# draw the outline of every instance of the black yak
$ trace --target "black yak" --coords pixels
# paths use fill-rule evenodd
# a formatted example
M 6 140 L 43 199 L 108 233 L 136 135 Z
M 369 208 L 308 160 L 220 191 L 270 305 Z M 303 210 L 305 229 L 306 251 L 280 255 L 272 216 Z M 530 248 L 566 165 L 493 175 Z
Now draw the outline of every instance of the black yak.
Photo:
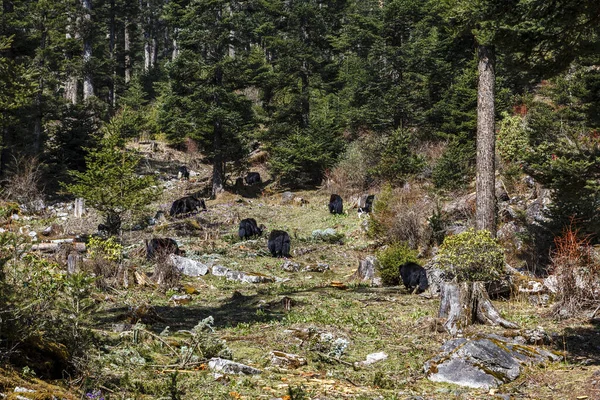
M 284 231 L 278 230 L 273 230 L 270 234 L 268 240 L 268 248 L 271 253 L 273 257 L 290 257 L 290 237 L 288 233 Z
M 425 291 L 429 286 L 426 270 L 421 266 L 413 262 L 407 262 L 400 266 L 400 275 L 402 279 L 403 283 L 408 291 L 412 293 L 421 293 Z
M 261 236 L 265 226 L 263 225 L 258 226 L 256 220 L 252 218 L 248 218 L 240 221 L 238 233 L 240 239 L 244 240 L 254 236 Z
M 178 179 L 180 179 L 189 180 L 190 174 L 190 173 L 187 167 L 185 166 L 180 166 L 178 170 Z
M 202 211 L 206 211 L 206 205 L 203 199 L 199 199 L 193 196 L 187 196 L 174 201 L 171 207 L 169 214 L 172 217 L 182 214 L 186 214 L 194 212 Z
M 343 203 L 342 199 L 339 195 L 335 194 L 332 194 L 330 198 L 329 205 L 328 204 L 329 211 L 330 213 L 335 214 L 342 214 L 343 212 Z
M 185 253 L 181 250 L 180 250 L 175 240 L 170 238 L 155 238 L 145 241 L 146 247 L 146 253 L 147 259 L 151 259 L 157 257 L 163 257 L 169 254 L 183 255 Z
M 249 172 L 244 179 L 247 185 L 259 184 L 263 182 L 262 181 L 259 173 L 257 172 Z

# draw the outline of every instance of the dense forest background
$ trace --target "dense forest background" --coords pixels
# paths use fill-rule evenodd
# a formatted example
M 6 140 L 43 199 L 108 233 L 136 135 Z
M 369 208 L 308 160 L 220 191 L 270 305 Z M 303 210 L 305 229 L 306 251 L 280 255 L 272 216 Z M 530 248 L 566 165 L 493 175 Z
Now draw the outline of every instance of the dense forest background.
M 0 27 L 0 106 L 1 152 L 0 174 L 7 179 L 24 160 L 35 157 L 46 176 L 46 193 L 56 193 L 59 182 L 69 181 L 68 170 L 84 170 L 84 157 L 104 123 L 116 118 L 126 139 L 165 139 L 178 148 L 200 149 L 212 166 L 212 195 L 224 189 L 229 173 L 244 171 L 251 149 L 268 151 L 270 172 L 283 188 L 320 184 L 324 177 L 344 179 L 344 189 L 360 191 L 383 182 L 399 184 L 410 178 L 429 179 L 441 190 L 464 187 L 474 176 L 477 93 L 477 46 L 492 48 L 496 59 L 496 117 L 499 122 L 498 147 L 503 163 L 498 167 L 509 177 L 524 170 L 558 192 L 559 219 L 574 216 L 586 222 L 594 221 L 598 202 L 598 138 L 600 87 L 600 6 L 594 1 L 472 1 L 366 0 L 312 1 L 277 0 L 225 1 L 152 0 L 133 2 L 117 0 L 47 1 L 4 1 Z M 335 175 L 335 164 L 353 166 Z

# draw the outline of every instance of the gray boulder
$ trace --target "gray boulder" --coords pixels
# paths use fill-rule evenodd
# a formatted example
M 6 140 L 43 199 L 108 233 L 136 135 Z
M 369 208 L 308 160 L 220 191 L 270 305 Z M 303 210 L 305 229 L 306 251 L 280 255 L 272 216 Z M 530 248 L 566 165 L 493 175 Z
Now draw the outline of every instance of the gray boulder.
M 300 271 L 301 267 L 300 264 L 289 260 L 284 261 L 284 262 L 281 267 L 284 271 L 291 272 L 296 272 Z
M 260 274 L 248 273 L 243 272 L 230 269 L 219 265 L 217 265 L 212 267 L 212 274 L 216 276 L 220 276 L 224 277 L 228 280 L 237 281 L 245 283 L 257 283 L 274 282 L 277 280 L 275 278 Z
M 356 279 L 362 281 L 370 281 L 372 282 L 375 278 L 378 261 L 375 256 L 369 255 L 364 260 L 360 260 L 358 268 L 355 272 L 351 277 L 351 279 Z
M 295 197 L 296 197 L 294 193 L 287 191 L 281 194 L 281 204 L 283 205 L 292 203 Z
M 208 274 L 209 268 L 206 264 L 184 257 L 173 254 L 170 254 L 170 261 L 174 267 L 178 269 L 181 273 L 185 275 L 194 277 L 201 276 Z
M 209 360 L 208 365 L 211 370 L 217 371 L 230 374 L 245 375 L 253 375 L 262 373 L 262 371 L 258 369 L 251 367 L 247 365 L 224 359 L 220 358 L 213 358 Z
M 533 346 L 524 345 L 521 341 L 496 335 L 486 335 L 467 338 L 458 338 L 450 340 L 443 344 L 439 354 L 425 363 L 424 370 L 429 380 L 437 382 L 445 382 L 473 388 L 482 388 L 486 390 L 514 380 L 521 374 L 524 365 L 538 365 L 553 361 L 558 361 L 562 358 L 555 353 Z

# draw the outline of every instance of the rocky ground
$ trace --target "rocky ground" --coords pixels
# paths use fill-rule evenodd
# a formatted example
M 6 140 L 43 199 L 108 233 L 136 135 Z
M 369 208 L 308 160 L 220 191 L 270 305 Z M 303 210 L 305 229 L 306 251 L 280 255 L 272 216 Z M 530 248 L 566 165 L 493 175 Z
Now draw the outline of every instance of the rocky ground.
M 439 302 L 434 296 L 411 295 L 402 287 L 379 287 L 353 278 L 361 260 L 375 252 L 375 243 L 365 235 L 365 222 L 348 203 L 345 215 L 330 215 L 327 209 L 328 191 L 312 190 L 283 194 L 273 188 L 260 165 L 252 169 L 262 172 L 264 184 L 246 188 L 239 194 L 226 193 L 207 203 L 207 211 L 185 218 L 146 222 L 159 209 L 167 210 L 172 201 L 186 194 L 205 190 L 210 170 L 207 165 L 189 162 L 188 156 L 162 146 L 156 151 L 138 144 L 138 150 L 146 155 L 145 172 L 158 173 L 166 192 L 145 216 L 137 217 L 123 236 L 128 274 L 113 278 L 108 288 L 96 293 L 92 328 L 103 344 L 89 357 L 92 363 L 84 379 L 65 379 L 52 386 L 20 372 L 3 370 L 0 386 L 8 398 L 48 398 L 50 392 L 61 398 L 81 398 L 81 393 L 113 399 L 262 399 L 375 399 L 600 399 L 600 322 L 585 315 L 558 321 L 548 316 L 552 300 L 546 291 L 516 295 L 512 300 L 494 302 L 503 317 L 518 324 L 520 329 L 507 334 L 564 357 L 562 361 L 534 362 L 517 368 L 521 372 L 514 381 L 495 387 L 470 388 L 427 380 L 432 366 L 426 362 L 441 353 L 441 346 L 451 338 L 434 324 Z M 21 214 L 13 222 L 13 228 L 31 237 L 35 245 L 92 233 L 100 221 L 92 209 L 75 218 L 72 203 L 39 204 L 38 216 Z M 535 220 L 546 199 L 535 183 L 523 182 L 506 192 L 500 211 L 508 228 L 500 234 L 503 241 L 518 250 L 526 247 L 519 241 L 520 219 Z M 173 289 L 155 284 L 156 262 L 145 260 L 143 241 L 155 237 L 173 237 L 200 272 L 182 276 Z M 284 229 L 291 235 L 292 257 L 289 261 L 270 257 L 265 237 L 241 242 L 237 237 L 237 225 L 242 218 L 254 218 L 269 229 Z M 455 230 L 460 230 L 471 206 L 469 194 L 445 205 L 447 212 L 455 216 Z M 503 328 L 472 326 L 463 335 L 506 334 Z M 189 181 L 179 181 L 176 176 L 177 167 L 184 162 L 194 171 Z M 325 229 L 336 230 L 332 240 L 322 234 Z M 513 251 L 509 264 L 519 262 L 518 251 Z M 223 358 L 210 360 L 199 353 Z

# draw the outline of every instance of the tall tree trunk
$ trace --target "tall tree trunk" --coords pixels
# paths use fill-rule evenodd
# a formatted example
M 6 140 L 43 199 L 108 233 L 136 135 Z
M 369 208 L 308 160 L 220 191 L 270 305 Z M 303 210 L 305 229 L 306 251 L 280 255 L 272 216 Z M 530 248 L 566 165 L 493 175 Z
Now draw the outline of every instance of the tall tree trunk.
M 477 229 L 489 231 L 492 237 L 496 237 L 495 208 L 495 123 L 494 119 L 495 113 L 494 97 L 495 81 L 495 56 L 493 46 L 479 45 L 478 50 L 478 57 L 479 61 L 478 70 L 479 74 L 477 116 L 477 162 L 476 185 L 476 223 Z
M 228 56 L 232 58 L 235 57 L 235 51 L 234 42 L 235 32 L 232 28 L 229 32 L 228 52 Z M 233 12 L 231 3 L 226 6 L 227 10 L 226 10 L 230 19 L 232 19 L 233 15 Z
M 126 17 L 124 27 L 124 51 L 125 55 L 124 60 L 125 64 L 124 69 L 125 76 L 124 77 L 126 85 L 131 81 L 132 75 L 131 50 L 131 44 L 130 25 L 129 18 Z
M 172 51 L 172 61 L 175 61 L 179 54 L 179 50 L 178 43 L 176 37 L 174 37 L 172 41 L 173 50 Z
M 223 136 L 222 128 L 223 130 L 222 122 L 217 115 L 213 123 L 213 151 L 214 155 L 213 162 L 212 187 L 212 197 L 215 197 L 219 194 L 224 191 L 225 171 L 225 161 L 223 155 L 222 140 Z M 215 69 L 214 82 L 219 88 L 222 84 L 223 80 L 223 72 L 218 64 Z M 221 105 L 221 100 L 217 90 L 214 95 L 214 103 L 218 109 Z
M 157 39 L 153 37 L 151 46 L 152 50 L 151 55 L 151 68 L 155 67 L 157 65 L 158 61 L 158 41 Z
M 92 4 L 91 0 L 82 0 L 84 12 L 84 29 L 86 33 L 84 39 L 83 62 L 84 75 L 83 80 L 83 98 L 84 102 L 94 95 L 94 90 L 92 80 L 92 68 L 91 63 L 92 55 L 91 16 Z
M 109 87 L 109 102 L 113 109 L 116 105 L 115 87 L 116 85 L 116 65 L 115 38 L 116 34 L 115 25 L 115 0 L 110 0 L 110 16 L 109 39 L 109 54 L 113 69 L 110 86 Z
M 73 63 L 71 62 L 73 58 L 73 54 L 69 53 L 65 55 L 67 61 L 67 75 L 65 83 L 64 98 L 72 104 L 77 104 L 78 98 L 78 79 L 77 74 L 73 67 Z M 76 28 L 75 30 L 70 23 L 66 28 L 66 32 L 65 36 L 67 40 L 74 39 L 79 39 L 79 33 Z
M 40 73 L 38 80 L 38 86 L 35 101 L 35 117 L 34 126 L 33 149 L 34 154 L 39 154 L 41 149 L 41 140 L 42 124 L 43 112 L 42 107 L 43 101 L 42 101 L 45 79 L 44 81 L 45 53 L 47 34 L 46 28 L 43 22 L 40 28 L 41 33 L 40 44 L 41 56 L 40 54 L 38 61 L 38 69 Z M 45 15 L 40 20 L 45 21 Z
M 224 169 L 224 162 L 222 152 L 222 126 L 220 121 L 214 121 L 214 131 L 213 145 L 214 153 L 213 161 L 212 184 L 212 197 L 215 198 L 216 196 L 224 191 L 224 177 L 225 173 Z
M 143 0 L 140 0 L 140 10 L 143 12 L 145 6 L 146 10 L 146 15 L 143 26 L 144 48 L 144 71 L 147 72 L 150 70 L 152 61 L 152 53 L 150 25 L 151 21 L 150 12 L 150 4 L 147 0 L 144 7 Z
M 300 123 L 302 128 L 307 128 L 309 125 L 310 106 L 309 99 L 309 81 L 308 74 L 306 71 L 306 62 L 303 62 L 305 70 L 300 73 L 301 81 L 301 119 Z

